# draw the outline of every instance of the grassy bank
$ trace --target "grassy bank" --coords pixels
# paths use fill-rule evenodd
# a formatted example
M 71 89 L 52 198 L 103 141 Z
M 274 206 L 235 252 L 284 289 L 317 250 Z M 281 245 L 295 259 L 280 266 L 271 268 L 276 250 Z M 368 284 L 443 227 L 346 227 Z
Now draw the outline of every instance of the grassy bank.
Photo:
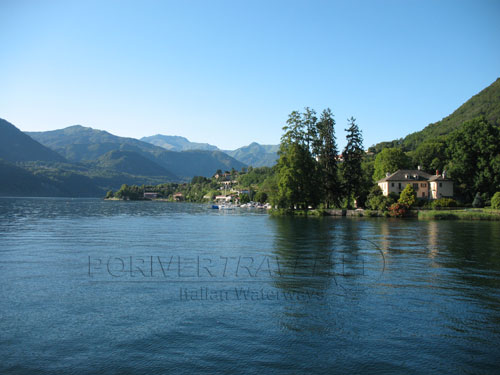
M 418 212 L 418 218 L 424 220 L 481 220 L 496 221 L 500 221 L 500 210 L 484 209 L 466 209 L 462 210 L 423 210 Z
M 451 210 L 410 210 L 407 217 L 413 217 L 422 220 L 475 220 L 496 221 L 500 221 L 500 210 L 486 209 L 455 209 Z M 345 210 L 340 209 L 334 210 L 326 210 L 322 209 L 316 210 L 312 209 L 307 211 L 299 210 L 274 209 L 270 210 L 271 215 L 282 216 L 286 215 L 299 216 L 334 216 L 357 217 L 390 217 L 388 212 L 365 210 Z

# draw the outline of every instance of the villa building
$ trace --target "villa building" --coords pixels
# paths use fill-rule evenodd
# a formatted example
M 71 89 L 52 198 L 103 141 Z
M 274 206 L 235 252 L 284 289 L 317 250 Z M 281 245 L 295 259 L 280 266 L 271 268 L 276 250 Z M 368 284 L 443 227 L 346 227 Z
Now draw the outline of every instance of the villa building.
M 377 182 L 383 193 L 383 195 L 387 196 L 392 193 L 400 194 L 403 189 L 409 184 L 413 184 L 412 185 L 417 194 L 417 198 L 430 199 L 436 199 L 453 196 L 453 181 L 447 178 L 446 177 L 446 170 L 441 175 L 437 170 L 435 176 L 419 170 L 399 170 L 391 174 L 388 173 L 385 178 L 382 179 Z

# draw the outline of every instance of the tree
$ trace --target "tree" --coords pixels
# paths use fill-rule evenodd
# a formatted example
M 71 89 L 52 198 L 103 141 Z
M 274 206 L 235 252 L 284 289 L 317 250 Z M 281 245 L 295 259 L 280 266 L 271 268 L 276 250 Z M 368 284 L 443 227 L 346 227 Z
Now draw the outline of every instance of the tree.
M 268 196 L 265 192 L 261 191 L 258 191 L 255 195 L 255 201 L 259 202 L 260 203 L 265 203 L 267 201 L 268 197 Z
M 398 202 L 399 203 L 405 206 L 409 209 L 410 208 L 415 204 L 417 195 L 412 185 L 413 184 L 407 184 L 401 193 Z
M 344 131 L 347 131 L 346 140 L 347 138 L 347 144 L 343 152 L 343 157 L 344 161 L 342 170 L 343 174 L 344 186 L 347 204 L 347 208 L 351 208 L 351 199 L 358 196 L 362 179 L 362 169 L 361 165 L 364 155 L 362 134 L 358 126 L 355 122 L 355 118 L 351 117 L 348 122 L 349 127 Z
M 422 166 L 422 169 L 430 173 L 436 170 L 443 170 L 446 163 L 446 141 L 437 139 L 439 140 L 434 140 L 425 142 L 419 145 L 416 150 L 410 153 L 414 165 Z
M 294 111 L 288 116 L 287 125 L 283 128 L 284 132 L 281 138 L 277 167 L 278 179 L 277 183 L 278 187 L 275 202 L 279 207 L 293 209 L 296 207 L 307 209 L 310 205 L 315 206 L 319 199 L 316 181 L 317 177 L 316 168 L 316 163 L 311 153 L 310 146 L 311 141 L 304 120 L 308 115 L 301 115 L 298 111 Z
M 280 157 L 278 163 L 278 205 L 283 208 L 295 209 L 295 207 L 307 209 L 309 205 L 317 205 L 317 191 L 314 186 L 315 174 L 315 166 L 314 161 L 305 145 L 296 143 L 286 144 L 280 146 Z
M 409 167 L 410 163 L 409 159 L 406 155 L 401 149 L 395 148 L 386 148 L 381 151 L 376 157 L 374 165 L 374 170 L 373 179 L 377 181 L 385 177 L 386 173 L 393 173 L 400 169 L 404 169 Z
M 493 196 L 491 200 L 491 205 L 493 209 L 500 209 L 500 192 L 496 192 Z
M 104 198 L 109 199 L 114 197 L 114 194 L 112 190 L 110 190 L 106 193 L 106 197 Z
M 495 192 L 500 190 L 500 143 L 500 131 L 498 127 L 492 125 L 483 117 L 479 117 L 465 123 L 461 128 L 454 131 L 449 137 L 448 142 L 447 153 L 449 160 L 447 167 L 451 177 L 454 181 L 459 194 L 463 195 L 469 201 L 472 199 L 474 192 L 480 191 L 492 196 Z
M 473 201 L 472 206 L 475 208 L 480 208 L 484 207 L 484 203 L 479 192 L 477 192 Z
M 320 177 L 321 193 L 327 209 L 332 204 L 336 204 L 340 203 L 341 191 L 340 180 L 339 180 L 337 160 L 338 152 L 335 133 L 335 122 L 331 110 L 328 108 L 322 112 L 320 120 L 316 125 L 316 130 L 312 132 L 313 136 L 312 145 L 312 152 L 318 163 Z
M 308 108 L 310 107 L 305 107 L 305 111 L 302 115 L 302 122 L 304 127 L 306 144 L 310 150 L 313 142 L 317 139 L 317 122 L 316 111 L 313 109 Z
M 240 201 L 242 204 L 246 204 L 246 203 L 250 202 L 250 198 L 248 194 L 241 194 L 240 197 Z

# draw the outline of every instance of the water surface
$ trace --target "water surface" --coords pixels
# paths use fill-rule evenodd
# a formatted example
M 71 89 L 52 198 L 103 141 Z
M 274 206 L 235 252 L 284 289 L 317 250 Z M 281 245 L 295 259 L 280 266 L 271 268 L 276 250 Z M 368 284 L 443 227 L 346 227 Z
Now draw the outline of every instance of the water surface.
M 337 218 L 275 218 L 261 212 L 238 210 L 221 212 L 205 205 L 149 202 L 120 202 L 91 199 L 56 199 L 0 198 L 0 374 L 133 374 L 208 374 L 221 373 L 274 374 L 417 373 L 428 374 L 497 373 L 500 355 L 500 222 L 475 222 Z

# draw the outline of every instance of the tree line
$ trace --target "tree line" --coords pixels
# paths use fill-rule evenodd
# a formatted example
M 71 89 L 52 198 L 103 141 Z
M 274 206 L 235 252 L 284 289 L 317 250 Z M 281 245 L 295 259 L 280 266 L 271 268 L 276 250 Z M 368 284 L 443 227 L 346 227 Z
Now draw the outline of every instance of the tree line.
M 455 195 L 462 204 L 470 204 L 479 196 L 481 202 L 488 205 L 495 192 L 500 191 L 500 132 L 498 127 L 489 123 L 484 117 L 479 117 L 463 124 L 463 126 L 448 135 L 433 139 L 418 146 L 416 150 L 405 152 L 400 147 L 386 147 L 376 154 L 364 151 L 362 132 L 353 116 L 347 120 L 345 148 L 340 153 L 337 143 L 335 117 L 328 107 L 318 116 L 314 109 L 306 107 L 302 112 L 294 111 L 289 115 L 281 137 L 277 163 L 274 167 L 248 168 L 239 172 L 231 171 L 231 180 L 237 180 L 234 190 L 246 189 L 250 193 L 242 199 L 271 203 L 275 207 L 286 210 L 316 208 L 351 208 L 355 206 L 385 211 L 395 203 L 407 206 L 408 200 L 399 201 L 400 196 L 383 196 L 376 182 L 388 173 L 392 173 L 399 169 L 416 169 L 418 165 L 423 170 L 432 174 L 447 169 L 447 174 L 454 182 Z M 186 201 L 201 202 L 220 193 L 220 181 L 214 178 L 196 177 L 189 183 L 181 184 L 171 183 L 145 187 L 125 186 L 113 195 L 119 198 L 140 196 L 143 191 L 156 191 L 163 197 L 171 197 L 174 192 L 183 192 Z M 448 207 L 457 203 L 451 200 L 443 199 L 432 203 L 418 199 L 414 204 L 441 207 Z
M 315 110 L 307 107 L 303 112 L 293 111 L 289 116 L 281 139 L 279 151 L 279 159 L 276 167 L 277 179 L 277 188 L 275 194 L 270 196 L 274 205 L 284 209 L 304 209 L 317 207 L 321 204 L 325 208 L 337 207 L 343 203 L 350 208 L 354 205 L 354 199 L 360 195 L 362 188 L 362 163 L 364 154 L 362 133 L 353 116 L 348 120 L 347 135 L 347 145 L 339 156 L 335 129 L 336 123 L 332 111 L 328 108 L 323 110 L 319 118 Z

